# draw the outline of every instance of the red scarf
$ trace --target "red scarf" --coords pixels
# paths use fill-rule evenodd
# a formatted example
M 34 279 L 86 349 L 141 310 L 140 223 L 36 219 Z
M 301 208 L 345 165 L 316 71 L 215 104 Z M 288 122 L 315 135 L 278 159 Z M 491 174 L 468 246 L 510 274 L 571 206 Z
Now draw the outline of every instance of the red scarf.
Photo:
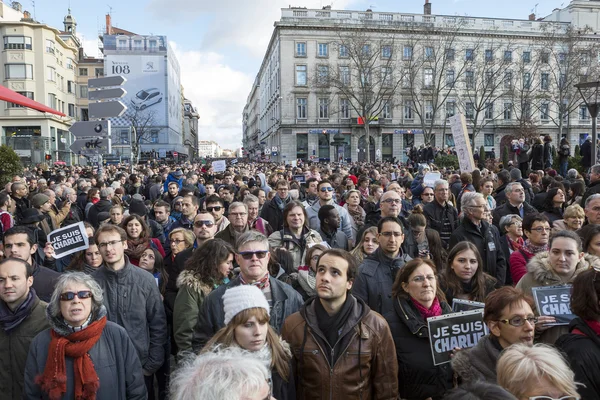
M 264 277 L 259 280 L 255 282 L 250 284 L 251 285 L 257 286 L 260 290 L 263 290 L 270 287 L 269 276 L 268 272 Z M 250 283 L 245 282 L 241 274 L 240 275 L 240 280 L 243 285 L 247 285 Z
M 442 315 L 442 309 L 438 299 L 435 297 L 433 302 L 430 308 L 428 309 L 422 305 L 417 301 L 411 297 L 413 303 L 421 315 L 425 320 L 428 318 Z
M 584 320 L 584 321 L 596 334 L 600 336 L 600 322 L 592 320 Z M 574 329 L 571 333 L 580 335 L 584 336 L 588 336 L 587 335 L 578 329 Z
M 99 379 L 95 370 L 93 362 L 88 352 L 98 341 L 106 324 L 106 317 L 102 317 L 84 329 L 66 336 L 61 336 L 51 329 L 51 340 L 44 372 L 36 377 L 36 382 L 48 395 L 51 400 L 60 400 L 67 391 L 66 363 L 64 358 L 69 357 L 74 358 L 75 400 L 95 400 L 97 391 L 100 385 Z

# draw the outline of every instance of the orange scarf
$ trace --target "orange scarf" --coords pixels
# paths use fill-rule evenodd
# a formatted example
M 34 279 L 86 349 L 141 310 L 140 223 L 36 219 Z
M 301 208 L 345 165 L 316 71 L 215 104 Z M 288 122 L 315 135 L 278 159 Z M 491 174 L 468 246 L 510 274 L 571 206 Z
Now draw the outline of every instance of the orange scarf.
M 100 384 L 93 362 L 88 352 L 98 341 L 106 324 L 106 317 L 102 317 L 84 329 L 66 336 L 61 336 L 51 329 L 51 340 L 44 372 L 36 378 L 36 382 L 48 395 L 51 400 L 60 400 L 67 391 L 66 363 L 65 358 L 69 357 L 74 358 L 75 400 L 95 400 Z

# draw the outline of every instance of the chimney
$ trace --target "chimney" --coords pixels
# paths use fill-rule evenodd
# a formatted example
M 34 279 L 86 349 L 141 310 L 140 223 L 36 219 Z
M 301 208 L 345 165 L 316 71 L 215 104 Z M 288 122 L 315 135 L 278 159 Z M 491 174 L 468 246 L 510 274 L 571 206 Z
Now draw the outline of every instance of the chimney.
M 31 20 L 31 15 L 29 11 L 24 11 L 23 14 L 23 19 L 26 20 Z
M 429 2 L 429 0 L 425 0 L 424 9 L 424 15 L 431 15 L 432 6 L 431 5 Z
M 106 14 L 106 33 L 107 35 L 111 35 L 112 33 L 111 16 L 110 14 Z
M 530 22 L 531 21 L 535 21 L 536 17 L 535 13 L 531 13 L 533 14 L 530 14 L 528 18 Z

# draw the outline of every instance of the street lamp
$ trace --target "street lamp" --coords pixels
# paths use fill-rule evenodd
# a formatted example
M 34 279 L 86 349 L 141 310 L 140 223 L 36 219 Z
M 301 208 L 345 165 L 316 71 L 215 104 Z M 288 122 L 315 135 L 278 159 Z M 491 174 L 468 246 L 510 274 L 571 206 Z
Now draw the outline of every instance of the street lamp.
M 592 119 L 592 132 L 591 161 L 591 165 L 595 165 L 597 158 L 597 117 L 600 105 L 598 99 L 600 92 L 600 81 L 595 81 L 593 82 L 581 82 L 575 85 L 584 101 Z

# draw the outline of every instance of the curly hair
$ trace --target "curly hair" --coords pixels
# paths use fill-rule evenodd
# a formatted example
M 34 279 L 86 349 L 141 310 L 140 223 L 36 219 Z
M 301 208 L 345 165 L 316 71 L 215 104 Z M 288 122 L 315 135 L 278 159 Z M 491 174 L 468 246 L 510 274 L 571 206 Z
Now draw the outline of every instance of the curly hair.
M 235 251 L 232 245 L 221 239 L 213 239 L 206 242 L 194 251 L 189 259 L 185 262 L 184 269 L 192 271 L 197 278 L 202 282 L 211 286 L 222 281 L 223 278 L 219 271 L 219 265 L 226 261 L 230 255 L 235 255 Z

